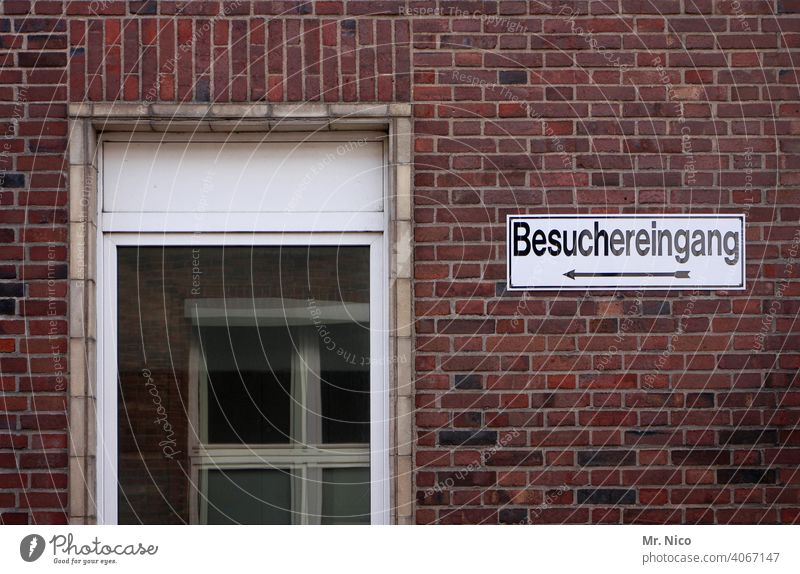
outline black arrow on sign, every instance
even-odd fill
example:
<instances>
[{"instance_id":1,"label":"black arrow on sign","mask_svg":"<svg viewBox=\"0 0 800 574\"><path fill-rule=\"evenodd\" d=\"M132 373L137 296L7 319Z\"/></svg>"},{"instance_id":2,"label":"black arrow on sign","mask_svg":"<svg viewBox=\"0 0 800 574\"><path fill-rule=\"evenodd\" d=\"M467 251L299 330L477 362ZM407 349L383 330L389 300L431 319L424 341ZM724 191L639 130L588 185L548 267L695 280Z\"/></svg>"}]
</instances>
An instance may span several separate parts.
<instances>
[{"instance_id":1,"label":"black arrow on sign","mask_svg":"<svg viewBox=\"0 0 800 574\"><path fill-rule=\"evenodd\" d=\"M573 280L577 277L672 277L685 279L689 279L689 271L687 270L670 272L590 272L577 272L573 269L563 274L565 276Z\"/></svg>"}]
</instances>

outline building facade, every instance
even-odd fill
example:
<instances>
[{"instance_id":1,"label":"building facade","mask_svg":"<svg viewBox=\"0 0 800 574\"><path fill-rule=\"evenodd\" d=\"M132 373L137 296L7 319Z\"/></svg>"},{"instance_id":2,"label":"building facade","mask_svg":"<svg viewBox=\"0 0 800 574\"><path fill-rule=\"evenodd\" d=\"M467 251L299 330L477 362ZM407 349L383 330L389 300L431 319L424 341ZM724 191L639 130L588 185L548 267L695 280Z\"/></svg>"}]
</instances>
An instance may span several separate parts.
<instances>
[{"instance_id":1,"label":"building facade","mask_svg":"<svg viewBox=\"0 0 800 574\"><path fill-rule=\"evenodd\" d=\"M800 323L800 97L796 67L800 37L800 4L792 0L302 1L3 1L0 5L0 206L0 524L257 522L490 523L797 523L800 519ZM506 284L506 215L573 214L745 214L745 290L510 291Z\"/></svg>"}]
</instances>

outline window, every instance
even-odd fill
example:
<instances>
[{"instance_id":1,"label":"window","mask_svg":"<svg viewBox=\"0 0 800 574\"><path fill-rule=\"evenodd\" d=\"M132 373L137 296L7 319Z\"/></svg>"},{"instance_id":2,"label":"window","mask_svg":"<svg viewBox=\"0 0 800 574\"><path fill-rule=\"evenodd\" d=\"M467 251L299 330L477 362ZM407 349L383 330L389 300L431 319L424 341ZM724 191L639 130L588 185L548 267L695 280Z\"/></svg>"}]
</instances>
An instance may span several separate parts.
<instances>
[{"instance_id":1,"label":"window","mask_svg":"<svg viewBox=\"0 0 800 574\"><path fill-rule=\"evenodd\" d=\"M178 176L187 163L200 170L192 155L194 142L169 142L185 147L183 154L154 145L127 147L111 141L104 155L104 220L102 272L102 344L103 376L99 390L102 458L99 494L101 521L122 523L293 524L381 523L388 518L388 411L385 249L382 175L376 179L368 171L383 171L382 154L376 164L373 146L349 168L324 162L337 140L303 150L303 139L295 135L290 147L285 136L274 149L260 142L238 141L235 155L219 143L216 157L202 146L203 161L223 164L208 168L210 180ZM303 154L314 178L295 176L305 188L295 203L266 201L260 196L274 191L264 181L290 182L285 173L259 173L251 158L269 152ZM154 194L153 203L128 197L138 189L130 171L147 165L152 170L139 180L143 194L169 188L175 202ZM328 220L319 200L322 181L332 184L330 194L345 197L350 186L357 200L334 202ZM227 189L222 185L232 172L245 174ZM272 157L264 169L281 170ZM236 206L228 213L215 211L228 204ZM336 177L324 178L324 171L336 170ZM297 170L296 157L284 163ZM129 233L136 224L142 233Z\"/></svg>"}]
</instances>

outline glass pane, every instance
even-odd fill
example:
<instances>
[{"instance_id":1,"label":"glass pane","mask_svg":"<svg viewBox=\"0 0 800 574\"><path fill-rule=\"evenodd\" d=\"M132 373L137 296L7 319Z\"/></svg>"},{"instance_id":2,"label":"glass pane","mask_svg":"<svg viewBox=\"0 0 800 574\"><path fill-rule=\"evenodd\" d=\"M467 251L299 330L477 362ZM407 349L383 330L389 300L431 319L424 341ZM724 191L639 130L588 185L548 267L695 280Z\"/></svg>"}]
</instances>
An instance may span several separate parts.
<instances>
[{"instance_id":1,"label":"glass pane","mask_svg":"<svg viewBox=\"0 0 800 574\"><path fill-rule=\"evenodd\" d=\"M369 468L328 468L323 470L322 501L322 524L370 524L370 475Z\"/></svg>"},{"instance_id":2,"label":"glass pane","mask_svg":"<svg viewBox=\"0 0 800 574\"><path fill-rule=\"evenodd\" d=\"M172 246L168 247L118 247L118 431L119 523L181 524L199 519L192 503L199 495L196 485L203 482L197 470L204 448L208 467L218 445L243 445L248 469L254 462L270 469L270 460L249 450L255 444L291 449L294 464L306 465L304 446L331 443L357 443L367 448L369 439L369 248L364 246L330 247L258 247Z\"/></svg>"},{"instance_id":3,"label":"glass pane","mask_svg":"<svg viewBox=\"0 0 800 574\"><path fill-rule=\"evenodd\" d=\"M323 423L322 434L324 443L369 443L369 331L356 323L345 323L330 326L332 344L323 345L321 357L321 384Z\"/></svg>"},{"instance_id":4,"label":"glass pane","mask_svg":"<svg viewBox=\"0 0 800 574\"><path fill-rule=\"evenodd\" d=\"M287 329L282 327L260 329L243 327L200 327L198 341L207 371L206 408L200 412L201 424L205 423L207 430L206 444L233 443L269 444L288 443L290 436L291 347Z\"/></svg>"},{"instance_id":5,"label":"glass pane","mask_svg":"<svg viewBox=\"0 0 800 574\"><path fill-rule=\"evenodd\" d=\"M292 503L292 475L286 470L215 470L204 471L207 486L206 505L206 524L290 524Z\"/></svg>"}]
</instances>

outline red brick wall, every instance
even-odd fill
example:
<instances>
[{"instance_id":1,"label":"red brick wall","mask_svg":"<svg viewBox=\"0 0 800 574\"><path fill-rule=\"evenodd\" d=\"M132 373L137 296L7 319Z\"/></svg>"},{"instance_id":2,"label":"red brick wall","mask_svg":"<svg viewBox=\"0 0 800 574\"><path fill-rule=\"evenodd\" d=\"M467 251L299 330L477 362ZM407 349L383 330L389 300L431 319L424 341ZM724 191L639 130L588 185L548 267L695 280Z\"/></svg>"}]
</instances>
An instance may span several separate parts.
<instances>
[{"instance_id":1,"label":"red brick wall","mask_svg":"<svg viewBox=\"0 0 800 574\"><path fill-rule=\"evenodd\" d=\"M38 2L38 15L29 15L27 2L4 2L0 8L0 207L0 387L0 523L59 523L65 520L63 509L67 502L66 365L67 340L66 301L67 286L66 169L67 126L66 101L67 24L62 17L62 2Z\"/></svg>"},{"instance_id":2,"label":"red brick wall","mask_svg":"<svg viewBox=\"0 0 800 574\"><path fill-rule=\"evenodd\" d=\"M797 140L798 90L790 54L798 46L796 2L741 2L742 20L729 2L613 2L496 2L501 19L419 17L413 24L416 123L415 198L417 353L417 520L424 523L683 522L794 522L800 520L800 436L794 429L800 419L798 305L800 267L785 260L800 243ZM744 212L748 213L747 292L545 293L505 294L503 223L508 212Z\"/></svg>"},{"instance_id":3,"label":"red brick wall","mask_svg":"<svg viewBox=\"0 0 800 574\"><path fill-rule=\"evenodd\" d=\"M64 522L66 497L65 366L66 336L66 101L414 101L415 125L416 482L419 522L797 522L800 518L800 396L797 373L800 362L798 254L800 101L794 63L800 41L800 5L795 0L730 2L713 0L432 2L361 1L79 2L5 0L0 7L0 123L3 127L0 254L0 522ZM540 212L744 212L748 214L748 291L726 293L505 293L502 238L505 213Z\"/></svg>"}]
</instances>

